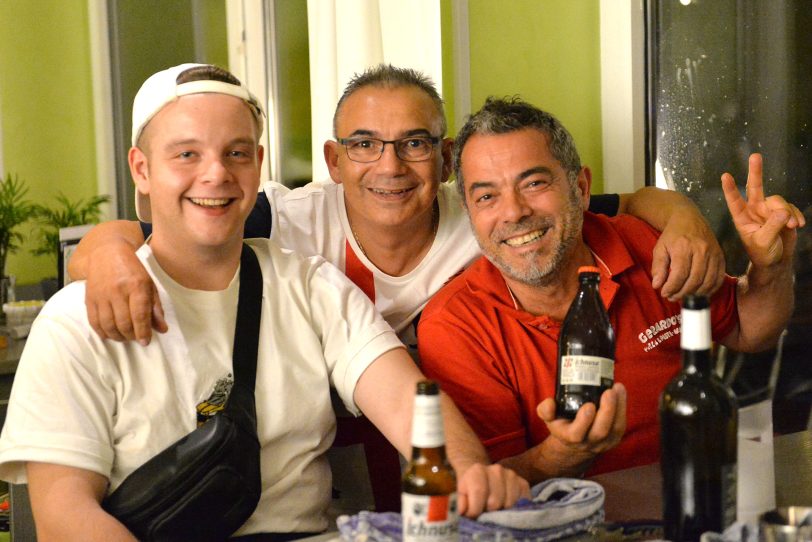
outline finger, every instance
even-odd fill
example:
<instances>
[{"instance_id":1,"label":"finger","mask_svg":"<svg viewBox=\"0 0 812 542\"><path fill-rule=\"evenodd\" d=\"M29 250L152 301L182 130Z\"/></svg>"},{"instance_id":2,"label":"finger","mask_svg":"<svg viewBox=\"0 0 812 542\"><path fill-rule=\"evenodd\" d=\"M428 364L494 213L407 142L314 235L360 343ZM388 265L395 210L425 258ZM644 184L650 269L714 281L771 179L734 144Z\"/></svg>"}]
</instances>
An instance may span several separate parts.
<instances>
[{"instance_id":1,"label":"finger","mask_svg":"<svg viewBox=\"0 0 812 542\"><path fill-rule=\"evenodd\" d=\"M468 500L466 495L463 491L458 488L457 504L458 514L462 516L466 515L468 508Z\"/></svg>"},{"instance_id":2,"label":"finger","mask_svg":"<svg viewBox=\"0 0 812 542\"><path fill-rule=\"evenodd\" d=\"M488 511L498 510L505 507L507 500L507 482L506 471L499 465L490 465L486 467L486 471L488 482L488 490L486 506Z\"/></svg>"},{"instance_id":3,"label":"finger","mask_svg":"<svg viewBox=\"0 0 812 542\"><path fill-rule=\"evenodd\" d=\"M766 222L755 234L754 239L757 246L763 247L767 247L773 244L775 240L785 228L791 215L786 209L778 209L770 212Z\"/></svg>"},{"instance_id":4,"label":"finger","mask_svg":"<svg viewBox=\"0 0 812 542\"><path fill-rule=\"evenodd\" d=\"M98 311L98 317L99 325L105 337L115 341L124 341L125 337L120 332L116 324L114 310L111 304L107 303L102 303L97 305Z\"/></svg>"},{"instance_id":5,"label":"finger","mask_svg":"<svg viewBox=\"0 0 812 542\"><path fill-rule=\"evenodd\" d=\"M683 298L686 295L694 293L701 287L705 279L707 273L708 265L705 254L698 251L692 254L690 268L687 276L677 291L672 294L669 298L670 301L676 301Z\"/></svg>"},{"instance_id":6,"label":"finger","mask_svg":"<svg viewBox=\"0 0 812 542\"><path fill-rule=\"evenodd\" d=\"M518 500L522 498L527 498L528 500L531 496L530 487L528 481L521 477L514 471L510 469L505 469L505 473L507 484L506 499L504 505L506 508L515 505Z\"/></svg>"},{"instance_id":7,"label":"finger","mask_svg":"<svg viewBox=\"0 0 812 542\"><path fill-rule=\"evenodd\" d=\"M696 293L707 296L711 296L720 288L724 281L725 275L725 267L724 254L720 251L713 251L709 257L707 267L706 274L701 286L698 288Z\"/></svg>"},{"instance_id":8,"label":"finger","mask_svg":"<svg viewBox=\"0 0 812 542\"><path fill-rule=\"evenodd\" d=\"M805 226L805 218L803 214L798 207L791 203L787 205L789 205L792 216L788 222L787 226L790 228L799 228Z\"/></svg>"},{"instance_id":9,"label":"finger","mask_svg":"<svg viewBox=\"0 0 812 542\"><path fill-rule=\"evenodd\" d=\"M123 336L125 340L130 341L135 340L133 321L130 314L130 298L129 296L125 298L113 300L112 305L112 310L116 327L121 336Z\"/></svg>"},{"instance_id":10,"label":"finger","mask_svg":"<svg viewBox=\"0 0 812 542\"><path fill-rule=\"evenodd\" d=\"M485 471L485 466L481 464L473 464L463 473L458 488L458 493L465 496L464 507L458 499L458 505L459 513L468 517L474 518L481 514L486 505L486 501L489 490L488 485L488 477Z\"/></svg>"},{"instance_id":11,"label":"finger","mask_svg":"<svg viewBox=\"0 0 812 542\"><path fill-rule=\"evenodd\" d=\"M747 203L759 202L764 200L763 185L763 176L762 178L763 169L762 156L758 153L752 153L749 158L747 183L746 186Z\"/></svg>"},{"instance_id":12,"label":"finger","mask_svg":"<svg viewBox=\"0 0 812 542\"><path fill-rule=\"evenodd\" d=\"M147 291L137 290L132 293L129 298L129 317L132 323L133 335L135 339L144 346L148 345L151 339L152 310L153 304L152 295L154 292L154 288Z\"/></svg>"},{"instance_id":13,"label":"finger","mask_svg":"<svg viewBox=\"0 0 812 542\"><path fill-rule=\"evenodd\" d=\"M597 411L595 419L589 431L588 439L591 444L600 443L609 437L613 426L616 413L618 398L614 390L610 389L603 392L600 399L600 407ZM602 451L599 447L596 451Z\"/></svg>"},{"instance_id":14,"label":"finger","mask_svg":"<svg viewBox=\"0 0 812 542\"><path fill-rule=\"evenodd\" d=\"M669 270L668 277L661 291L661 295L672 301L676 300L676 296L680 293L691 274L691 269L694 256L691 251L682 246L673 246L671 253L671 265Z\"/></svg>"},{"instance_id":15,"label":"finger","mask_svg":"<svg viewBox=\"0 0 812 542\"><path fill-rule=\"evenodd\" d=\"M94 331L99 335L101 339L107 339L106 333L100 324L100 322L98 310L95 304L91 303L86 300L86 304L89 323Z\"/></svg>"},{"instance_id":16,"label":"finger","mask_svg":"<svg viewBox=\"0 0 812 542\"><path fill-rule=\"evenodd\" d=\"M551 398L547 398L542 401L537 407L537 414L546 424L555 420L556 408L555 400Z\"/></svg>"},{"instance_id":17,"label":"finger","mask_svg":"<svg viewBox=\"0 0 812 542\"><path fill-rule=\"evenodd\" d=\"M655 290L659 290L665 283L668 276L668 271L670 264L670 258L667 249L662 241L662 236L654 246L651 270L652 276L652 286Z\"/></svg>"},{"instance_id":18,"label":"finger","mask_svg":"<svg viewBox=\"0 0 812 542\"><path fill-rule=\"evenodd\" d=\"M723 193L730 213L733 220L734 224L738 224L741 220L741 216L746 213L747 204L742 197L733 178L729 173L724 173L721 178Z\"/></svg>"},{"instance_id":19,"label":"finger","mask_svg":"<svg viewBox=\"0 0 812 542\"><path fill-rule=\"evenodd\" d=\"M628 395L625 386L621 383L615 383L613 389L617 396L617 402L615 419L615 423L613 429L613 433L615 437L615 444L619 443L627 427L627 413Z\"/></svg>"},{"instance_id":20,"label":"finger","mask_svg":"<svg viewBox=\"0 0 812 542\"><path fill-rule=\"evenodd\" d=\"M152 325L155 330L160 333L166 333L168 330L168 325L166 321L165 316L160 299L156 290L153 295L154 302L152 309Z\"/></svg>"}]
</instances>

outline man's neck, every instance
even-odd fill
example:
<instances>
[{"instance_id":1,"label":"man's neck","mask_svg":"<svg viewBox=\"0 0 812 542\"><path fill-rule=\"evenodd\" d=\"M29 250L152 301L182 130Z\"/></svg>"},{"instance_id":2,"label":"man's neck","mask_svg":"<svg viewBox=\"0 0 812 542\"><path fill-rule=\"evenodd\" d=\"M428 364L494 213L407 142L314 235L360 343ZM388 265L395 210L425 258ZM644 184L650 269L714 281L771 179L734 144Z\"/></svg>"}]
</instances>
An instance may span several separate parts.
<instances>
[{"instance_id":1,"label":"man's neck","mask_svg":"<svg viewBox=\"0 0 812 542\"><path fill-rule=\"evenodd\" d=\"M361 217L356 215L347 206L347 215L352 234L363 253L379 270L391 276L402 276L416 268L428 253L435 239L440 220L437 200L428 211L407 224L395 226L381 226L364 222Z\"/></svg>"},{"instance_id":2,"label":"man's neck","mask_svg":"<svg viewBox=\"0 0 812 542\"><path fill-rule=\"evenodd\" d=\"M232 243L227 247L187 247L165 242L159 237L152 236L149 242L151 250L156 260L166 274L183 287L196 290L217 291L226 289L234 277L239 265L242 243Z\"/></svg>"},{"instance_id":3,"label":"man's neck","mask_svg":"<svg viewBox=\"0 0 812 542\"><path fill-rule=\"evenodd\" d=\"M570 258L554 274L555 282L548 285L535 286L520 282L505 276L506 283L513 295L519 308L536 316L545 315L555 320L563 321L579 287L578 268L587 265L595 265L595 261L590 249L582 242L575 250Z\"/></svg>"}]
</instances>

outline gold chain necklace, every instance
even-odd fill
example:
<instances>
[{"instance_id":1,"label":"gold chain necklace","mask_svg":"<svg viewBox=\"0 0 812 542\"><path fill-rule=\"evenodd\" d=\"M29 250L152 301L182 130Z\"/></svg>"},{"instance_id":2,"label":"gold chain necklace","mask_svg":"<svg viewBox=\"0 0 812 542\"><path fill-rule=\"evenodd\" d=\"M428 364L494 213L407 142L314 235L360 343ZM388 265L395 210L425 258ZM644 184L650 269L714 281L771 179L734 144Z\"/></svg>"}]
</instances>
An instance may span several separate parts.
<instances>
[{"instance_id":1,"label":"gold chain necklace","mask_svg":"<svg viewBox=\"0 0 812 542\"><path fill-rule=\"evenodd\" d=\"M431 241L433 242L436 237L439 225L439 206L437 200L435 199L432 209L432 230ZM367 254L349 218L349 213L347 219L352 234L357 245L364 256L371 260Z\"/></svg>"}]
</instances>

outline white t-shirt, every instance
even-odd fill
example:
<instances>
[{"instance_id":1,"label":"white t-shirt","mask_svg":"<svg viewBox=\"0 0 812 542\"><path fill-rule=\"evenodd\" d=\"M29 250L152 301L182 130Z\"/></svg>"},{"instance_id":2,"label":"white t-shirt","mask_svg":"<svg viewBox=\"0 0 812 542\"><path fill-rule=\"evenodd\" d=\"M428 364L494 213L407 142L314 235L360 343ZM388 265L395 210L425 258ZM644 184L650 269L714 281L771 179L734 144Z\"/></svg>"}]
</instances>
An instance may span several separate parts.
<instances>
[{"instance_id":1,"label":"white t-shirt","mask_svg":"<svg viewBox=\"0 0 812 542\"><path fill-rule=\"evenodd\" d=\"M438 193L439 217L438 231L431 248L418 266L405 275L397 277L382 272L365 256L352 235L345 207L343 186L335 183L312 183L293 190L274 182L265 182L263 188L270 203L272 215L271 238L282 246L306 255L321 255L340 269L355 283L364 289L363 284L373 284L371 295L376 307L406 345L411 347L417 345L413 321L429 300L449 279L479 256L480 251L454 185L440 183ZM361 265L352 265L353 259Z\"/></svg>"},{"instance_id":2,"label":"white t-shirt","mask_svg":"<svg viewBox=\"0 0 812 542\"><path fill-rule=\"evenodd\" d=\"M239 274L224 292L190 291L171 280L159 267L147 245L137 252L157 283L169 327L167 334L157 334L149 346L101 340L87 323L83 282L72 283L49 300L34 324L15 377L7 417L0 441L0 477L15 483L25 483L25 461L36 461L66 465L97 472L110 479L110 492L134 469L196 427L197 407L215 402L229 386ZM402 346L386 322L378 316L369 300L337 269L318 257L306 258L275 246L266 240L250 240L263 271L263 309L256 384L259 441L261 445L262 498L254 514L237 534L260 532L319 531L328 527L325 513L331 498L331 474L325 455L335 434L335 418L330 399L330 385L334 386L346 407L357 414L352 393L361 374L382 353Z\"/></svg>"}]
</instances>

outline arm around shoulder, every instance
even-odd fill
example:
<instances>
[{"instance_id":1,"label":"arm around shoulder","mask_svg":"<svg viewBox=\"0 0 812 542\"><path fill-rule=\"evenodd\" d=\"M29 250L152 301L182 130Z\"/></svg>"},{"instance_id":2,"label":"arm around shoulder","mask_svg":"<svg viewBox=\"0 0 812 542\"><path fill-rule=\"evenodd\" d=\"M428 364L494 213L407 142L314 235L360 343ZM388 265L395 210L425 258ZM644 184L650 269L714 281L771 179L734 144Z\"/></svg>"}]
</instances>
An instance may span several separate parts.
<instances>
[{"instance_id":1,"label":"arm around shoulder","mask_svg":"<svg viewBox=\"0 0 812 542\"><path fill-rule=\"evenodd\" d=\"M103 251L116 250L128 250L133 253L145 241L139 223L134 221L116 220L102 223L95 226L83 237L68 263L68 270L70 277L74 280L82 280L87 278L90 266L101 263L95 261L93 257L100 257L104 252L96 252L100 247Z\"/></svg>"}]
</instances>

